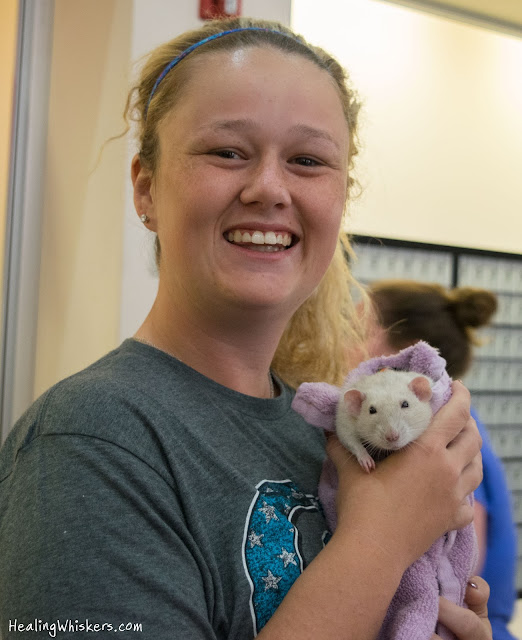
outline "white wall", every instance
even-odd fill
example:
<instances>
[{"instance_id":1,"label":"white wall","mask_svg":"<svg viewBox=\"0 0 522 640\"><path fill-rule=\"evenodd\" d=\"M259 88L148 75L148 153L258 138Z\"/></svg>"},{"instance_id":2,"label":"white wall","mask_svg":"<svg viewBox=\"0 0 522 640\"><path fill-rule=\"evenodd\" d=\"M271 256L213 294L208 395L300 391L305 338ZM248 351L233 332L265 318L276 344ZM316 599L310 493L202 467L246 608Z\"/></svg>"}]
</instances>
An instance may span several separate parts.
<instances>
[{"instance_id":1,"label":"white wall","mask_svg":"<svg viewBox=\"0 0 522 640\"><path fill-rule=\"evenodd\" d=\"M362 152L357 164L357 174L364 188L363 196L352 204L349 228L355 233L521 253L522 249L522 190L519 185L522 167L522 40L488 30L383 2L372 0L322 0L320 13L313 0L294 0L293 27L314 42L332 51L349 70L364 102L361 132Z\"/></svg>"}]
</instances>

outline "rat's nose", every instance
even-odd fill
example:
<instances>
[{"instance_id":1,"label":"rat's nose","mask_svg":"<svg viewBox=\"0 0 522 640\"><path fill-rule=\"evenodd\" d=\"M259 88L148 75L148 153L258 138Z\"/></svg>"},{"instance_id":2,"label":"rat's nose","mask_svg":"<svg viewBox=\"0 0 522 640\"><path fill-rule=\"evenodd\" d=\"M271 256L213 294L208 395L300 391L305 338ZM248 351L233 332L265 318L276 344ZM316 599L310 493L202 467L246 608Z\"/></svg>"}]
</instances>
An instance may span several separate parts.
<instances>
[{"instance_id":1,"label":"rat's nose","mask_svg":"<svg viewBox=\"0 0 522 640\"><path fill-rule=\"evenodd\" d=\"M385 434L385 438L387 442L392 443L396 442L399 438L399 434L398 431L392 429Z\"/></svg>"}]
</instances>

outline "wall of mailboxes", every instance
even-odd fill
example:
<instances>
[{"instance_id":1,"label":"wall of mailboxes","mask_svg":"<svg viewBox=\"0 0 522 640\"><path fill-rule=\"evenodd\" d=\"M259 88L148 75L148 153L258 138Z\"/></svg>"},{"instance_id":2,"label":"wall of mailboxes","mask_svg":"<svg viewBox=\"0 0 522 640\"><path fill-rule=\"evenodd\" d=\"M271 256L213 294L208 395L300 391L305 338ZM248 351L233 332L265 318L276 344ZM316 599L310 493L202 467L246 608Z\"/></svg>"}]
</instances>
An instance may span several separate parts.
<instances>
[{"instance_id":1,"label":"wall of mailboxes","mask_svg":"<svg viewBox=\"0 0 522 640\"><path fill-rule=\"evenodd\" d=\"M357 257L352 269L358 280L364 284L383 278L405 278L428 282L436 282L448 287L469 285L489 289L497 294L499 306L491 325L481 330L480 335L486 339L485 344L476 349L473 365L464 380L472 394L472 403L487 428L493 448L502 461L511 493L514 518L517 523L519 546L517 589L522 596L522 255L495 252L354 235L352 241Z\"/></svg>"}]
</instances>

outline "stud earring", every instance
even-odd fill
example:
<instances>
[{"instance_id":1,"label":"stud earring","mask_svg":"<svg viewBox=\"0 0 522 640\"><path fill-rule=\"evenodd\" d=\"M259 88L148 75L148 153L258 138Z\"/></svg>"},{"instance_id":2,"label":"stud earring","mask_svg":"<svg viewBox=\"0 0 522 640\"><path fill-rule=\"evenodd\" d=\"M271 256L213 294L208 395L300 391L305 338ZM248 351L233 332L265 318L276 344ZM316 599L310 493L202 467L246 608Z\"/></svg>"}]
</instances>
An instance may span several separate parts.
<instances>
[{"instance_id":1,"label":"stud earring","mask_svg":"<svg viewBox=\"0 0 522 640\"><path fill-rule=\"evenodd\" d=\"M150 220L150 219L146 214L142 214L140 217L141 222L145 224L149 222Z\"/></svg>"}]
</instances>

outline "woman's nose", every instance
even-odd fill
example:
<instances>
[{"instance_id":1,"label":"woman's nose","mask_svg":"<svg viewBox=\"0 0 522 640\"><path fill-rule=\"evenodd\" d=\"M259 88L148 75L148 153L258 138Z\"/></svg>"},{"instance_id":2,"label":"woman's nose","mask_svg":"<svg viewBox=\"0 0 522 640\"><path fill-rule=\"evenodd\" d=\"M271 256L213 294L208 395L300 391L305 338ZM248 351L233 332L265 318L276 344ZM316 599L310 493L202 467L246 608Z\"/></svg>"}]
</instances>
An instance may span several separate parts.
<instances>
[{"instance_id":1,"label":"woman's nose","mask_svg":"<svg viewBox=\"0 0 522 640\"><path fill-rule=\"evenodd\" d=\"M240 199L243 204L250 204L257 203L267 207L277 206L282 207L291 205L291 197L288 184L287 184L289 176L286 176L279 159L271 158L273 159L265 159L257 163L248 173L240 195Z\"/></svg>"}]
</instances>

